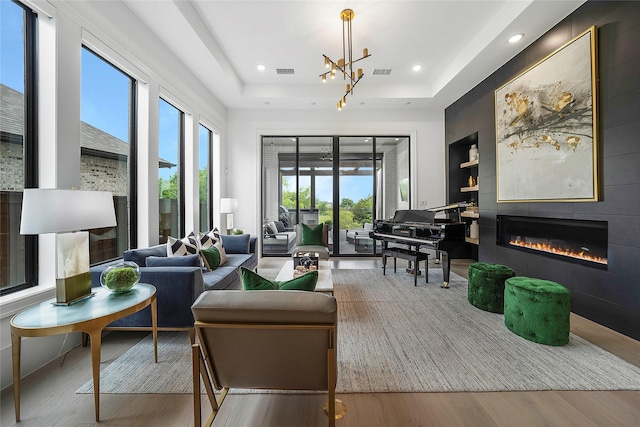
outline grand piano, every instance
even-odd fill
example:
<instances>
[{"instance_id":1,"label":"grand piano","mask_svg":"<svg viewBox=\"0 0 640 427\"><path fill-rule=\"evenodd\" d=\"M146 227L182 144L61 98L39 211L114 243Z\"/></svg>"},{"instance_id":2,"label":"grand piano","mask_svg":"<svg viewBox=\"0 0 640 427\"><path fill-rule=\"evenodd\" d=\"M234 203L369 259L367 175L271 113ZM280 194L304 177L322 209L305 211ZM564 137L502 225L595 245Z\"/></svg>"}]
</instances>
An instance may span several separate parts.
<instances>
[{"instance_id":1,"label":"grand piano","mask_svg":"<svg viewBox=\"0 0 640 427\"><path fill-rule=\"evenodd\" d=\"M386 274L386 262L388 257L394 257L394 272L396 268L397 258L407 259L410 263L408 272L413 273L414 279L414 286L417 286L417 278L420 273L419 262L425 260L425 279L428 283L427 260L428 254L420 248L435 249L437 258L441 261L443 272L443 279L442 288L449 288L450 262L456 251L465 245L466 225L461 219L461 211L468 205L463 202L440 207L421 210L397 210L393 218L386 220L374 220L374 229L370 234L371 238L382 242L383 274Z\"/></svg>"}]
</instances>

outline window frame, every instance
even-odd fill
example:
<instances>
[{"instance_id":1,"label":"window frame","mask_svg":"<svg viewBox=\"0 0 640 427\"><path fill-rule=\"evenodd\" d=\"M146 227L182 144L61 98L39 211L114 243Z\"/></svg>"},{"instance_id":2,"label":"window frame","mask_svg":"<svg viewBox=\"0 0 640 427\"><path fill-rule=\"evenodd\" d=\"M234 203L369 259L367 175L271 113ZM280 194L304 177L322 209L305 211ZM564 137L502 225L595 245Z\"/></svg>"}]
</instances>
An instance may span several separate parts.
<instances>
[{"instance_id":1,"label":"window frame","mask_svg":"<svg viewBox=\"0 0 640 427\"><path fill-rule=\"evenodd\" d=\"M85 49L92 54L128 78L130 85L128 99L129 108L128 115L128 136L129 152L127 186L128 186L128 207L129 221L127 245L127 249L136 248L137 246L138 195L137 168L138 160L137 156L138 150L138 93L138 79L133 76L111 61L104 55L100 53L94 48L84 42L80 49ZM112 260L106 259L91 264L92 266L102 264ZM115 260L122 256L117 256Z\"/></svg>"},{"instance_id":2,"label":"window frame","mask_svg":"<svg viewBox=\"0 0 640 427\"><path fill-rule=\"evenodd\" d=\"M25 81L24 90L24 108L23 147L24 189L38 187L38 89L37 79L38 69L38 63L37 59L38 49L37 41L38 35L37 29L38 17L36 13L18 1L12 1L23 10L24 38L24 77ZM38 268L39 264L38 253L38 235L25 235L24 262L24 282L0 289L0 297L32 287L38 286Z\"/></svg>"}]
</instances>

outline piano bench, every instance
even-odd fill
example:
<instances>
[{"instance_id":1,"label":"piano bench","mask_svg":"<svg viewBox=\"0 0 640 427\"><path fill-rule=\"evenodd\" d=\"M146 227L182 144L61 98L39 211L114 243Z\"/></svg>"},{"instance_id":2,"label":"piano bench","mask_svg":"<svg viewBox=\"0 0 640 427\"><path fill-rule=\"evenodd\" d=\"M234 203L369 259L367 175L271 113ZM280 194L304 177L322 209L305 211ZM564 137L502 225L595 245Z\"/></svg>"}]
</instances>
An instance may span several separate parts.
<instances>
[{"instance_id":1,"label":"piano bench","mask_svg":"<svg viewBox=\"0 0 640 427\"><path fill-rule=\"evenodd\" d=\"M514 270L506 266L497 264L493 264L482 262L477 262L468 266L468 302L477 308L494 313L504 313L504 295L505 281L510 278L515 276Z\"/></svg>"},{"instance_id":2,"label":"piano bench","mask_svg":"<svg viewBox=\"0 0 640 427\"><path fill-rule=\"evenodd\" d=\"M428 283L428 254L422 252L401 248L394 248L386 248L382 251L383 265L383 275L386 275L386 265L387 257L394 257L394 273L397 272L397 258L405 259L411 262L413 266L414 286L417 286L417 277L420 271L420 261L425 261L425 282Z\"/></svg>"}]
</instances>

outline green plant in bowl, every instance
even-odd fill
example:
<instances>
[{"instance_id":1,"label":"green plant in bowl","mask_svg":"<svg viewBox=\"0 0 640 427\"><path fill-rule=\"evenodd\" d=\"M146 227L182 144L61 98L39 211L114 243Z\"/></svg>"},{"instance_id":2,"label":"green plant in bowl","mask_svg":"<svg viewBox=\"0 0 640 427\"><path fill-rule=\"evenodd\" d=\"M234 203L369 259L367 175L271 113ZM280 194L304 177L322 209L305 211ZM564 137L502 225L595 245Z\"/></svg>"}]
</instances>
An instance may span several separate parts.
<instances>
[{"instance_id":1,"label":"green plant in bowl","mask_svg":"<svg viewBox=\"0 0 640 427\"><path fill-rule=\"evenodd\" d=\"M132 262L126 262L123 264L113 265L106 268L102 273L100 279L102 286L115 293L121 293L130 291L138 282L140 278L140 271L138 265Z\"/></svg>"},{"instance_id":2,"label":"green plant in bowl","mask_svg":"<svg viewBox=\"0 0 640 427\"><path fill-rule=\"evenodd\" d=\"M244 234L243 230L238 228L235 228L232 233L234 235L240 235Z\"/></svg>"}]
</instances>

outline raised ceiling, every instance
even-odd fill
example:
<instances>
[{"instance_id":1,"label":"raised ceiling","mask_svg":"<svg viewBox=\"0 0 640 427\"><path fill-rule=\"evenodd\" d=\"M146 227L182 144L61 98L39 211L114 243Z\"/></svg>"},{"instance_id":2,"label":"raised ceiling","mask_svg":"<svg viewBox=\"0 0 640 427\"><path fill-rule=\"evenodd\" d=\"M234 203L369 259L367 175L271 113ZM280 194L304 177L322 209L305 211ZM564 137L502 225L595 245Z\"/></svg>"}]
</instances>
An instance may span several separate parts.
<instances>
[{"instance_id":1,"label":"raised ceiling","mask_svg":"<svg viewBox=\"0 0 640 427\"><path fill-rule=\"evenodd\" d=\"M124 4L211 90L228 109L335 109L337 102L344 93L344 82L338 78L323 84L319 76L324 70L322 53L338 60L342 50L342 23L339 17L342 9L354 9L353 32L354 53L361 53L366 46L373 55L360 63L366 75L358 85L346 108L356 110L379 109L443 109L489 75L582 4L584 0L570 1L564 0L390 1L232 1L198 0L185 1L123 0ZM515 33L525 33L523 40L516 44L508 44L507 39ZM387 75L372 75L375 69L392 70ZM423 67L418 73L411 69L415 64ZM278 69L288 69L290 73L277 73ZM259 64L266 66L264 72L257 69Z\"/></svg>"}]
</instances>

